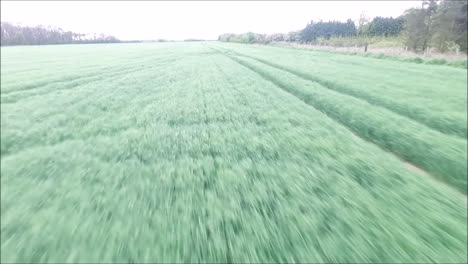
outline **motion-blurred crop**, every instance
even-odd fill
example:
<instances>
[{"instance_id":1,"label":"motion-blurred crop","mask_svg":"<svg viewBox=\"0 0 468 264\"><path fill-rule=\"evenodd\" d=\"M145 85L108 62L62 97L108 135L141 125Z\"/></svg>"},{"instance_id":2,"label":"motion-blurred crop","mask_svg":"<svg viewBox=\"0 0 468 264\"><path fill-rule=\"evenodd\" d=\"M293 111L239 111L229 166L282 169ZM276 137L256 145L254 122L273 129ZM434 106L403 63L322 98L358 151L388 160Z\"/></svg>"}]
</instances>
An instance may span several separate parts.
<instances>
[{"instance_id":1,"label":"motion-blurred crop","mask_svg":"<svg viewBox=\"0 0 468 264\"><path fill-rule=\"evenodd\" d=\"M466 69L437 65L420 64L322 52L221 43L140 43L136 44L48 46L40 47L8 47L1 50L1 262L209 262L224 263L307 262L461 263L467 261L467 140Z\"/></svg>"}]
</instances>

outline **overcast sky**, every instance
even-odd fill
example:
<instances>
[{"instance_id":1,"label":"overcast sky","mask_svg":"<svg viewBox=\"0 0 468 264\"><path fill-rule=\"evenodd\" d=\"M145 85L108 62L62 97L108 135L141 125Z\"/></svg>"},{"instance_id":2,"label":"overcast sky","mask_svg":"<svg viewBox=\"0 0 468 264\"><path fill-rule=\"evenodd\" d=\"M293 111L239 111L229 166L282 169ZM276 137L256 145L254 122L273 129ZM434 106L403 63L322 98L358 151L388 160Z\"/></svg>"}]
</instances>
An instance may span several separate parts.
<instances>
[{"instance_id":1,"label":"overcast sky","mask_svg":"<svg viewBox=\"0 0 468 264\"><path fill-rule=\"evenodd\" d=\"M161 38L179 40L191 38L216 39L219 34L226 33L241 33L249 31L268 34L279 32L283 33L304 28L309 20L340 20L345 21L348 17L356 21L363 10L371 18L377 16L398 16L409 8L422 5L420 1L306 1L260 1L256 2L234 1L177 2L123 1L24 1L1 1L1 18L3 22L21 23L25 25L45 25L55 26L79 33L103 33L115 36L121 40L140 39L156 39Z\"/></svg>"}]
</instances>

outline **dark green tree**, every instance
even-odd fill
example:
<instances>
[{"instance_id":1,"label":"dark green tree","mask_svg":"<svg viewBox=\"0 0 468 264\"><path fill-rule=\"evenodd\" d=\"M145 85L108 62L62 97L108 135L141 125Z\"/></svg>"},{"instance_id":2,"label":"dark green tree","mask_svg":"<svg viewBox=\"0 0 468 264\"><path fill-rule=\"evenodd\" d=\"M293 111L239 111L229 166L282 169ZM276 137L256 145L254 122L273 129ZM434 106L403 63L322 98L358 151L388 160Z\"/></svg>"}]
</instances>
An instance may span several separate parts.
<instances>
[{"instance_id":1,"label":"dark green tree","mask_svg":"<svg viewBox=\"0 0 468 264\"><path fill-rule=\"evenodd\" d=\"M303 42L308 42L315 41L317 38L322 37L328 39L332 37L342 37L353 36L357 34L357 30L354 23L350 18L345 22L333 21L325 22L321 21L317 22L312 21L301 31L300 36L300 40Z\"/></svg>"},{"instance_id":2,"label":"dark green tree","mask_svg":"<svg viewBox=\"0 0 468 264\"><path fill-rule=\"evenodd\" d=\"M433 17L437 10L437 4L436 0L424 0L421 8L413 8L405 11L403 18L405 20L404 25L405 45L410 49L414 51L418 51L420 50L424 51L427 49L429 41L431 37L431 29Z\"/></svg>"},{"instance_id":3,"label":"dark green tree","mask_svg":"<svg viewBox=\"0 0 468 264\"><path fill-rule=\"evenodd\" d=\"M433 17L432 25L431 40L432 46L441 51L447 51L451 44L456 44L462 51L466 52L467 48L467 1L442 1L439 5L436 13Z\"/></svg>"},{"instance_id":4,"label":"dark green tree","mask_svg":"<svg viewBox=\"0 0 468 264\"><path fill-rule=\"evenodd\" d=\"M400 34L403 28L403 22L404 22L402 18L397 18L395 19L391 17L390 18L380 17L375 17L369 24L368 33L369 35L376 36L392 36Z\"/></svg>"}]
</instances>

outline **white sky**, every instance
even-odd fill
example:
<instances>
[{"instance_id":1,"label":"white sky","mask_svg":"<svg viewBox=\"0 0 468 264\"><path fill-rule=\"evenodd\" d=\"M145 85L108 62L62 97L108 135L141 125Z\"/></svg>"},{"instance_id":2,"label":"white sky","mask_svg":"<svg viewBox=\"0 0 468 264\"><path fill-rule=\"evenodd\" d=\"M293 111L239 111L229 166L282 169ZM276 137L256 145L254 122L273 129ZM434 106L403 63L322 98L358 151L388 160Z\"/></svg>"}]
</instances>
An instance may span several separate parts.
<instances>
[{"instance_id":1,"label":"white sky","mask_svg":"<svg viewBox=\"0 0 468 264\"><path fill-rule=\"evenodd\" d=\"M215 39L222 33L241 33L249 31L268 34L273 33L284 33L294 30L300 30L311 20L338 20L345 21L348 17L356 21L363 10L371 18L377 16L398 16L409 8L421 5L421 1L285 1L206 1L202 2L188 1L164 2L138 1L1 1L1 21L6 22L21 23L25 25L37 25L56 26L79 33L103 33L114 36L122 40L137 39L156 39L161 38L179 40L190 38Z\"/></svg>"}]
</instances>

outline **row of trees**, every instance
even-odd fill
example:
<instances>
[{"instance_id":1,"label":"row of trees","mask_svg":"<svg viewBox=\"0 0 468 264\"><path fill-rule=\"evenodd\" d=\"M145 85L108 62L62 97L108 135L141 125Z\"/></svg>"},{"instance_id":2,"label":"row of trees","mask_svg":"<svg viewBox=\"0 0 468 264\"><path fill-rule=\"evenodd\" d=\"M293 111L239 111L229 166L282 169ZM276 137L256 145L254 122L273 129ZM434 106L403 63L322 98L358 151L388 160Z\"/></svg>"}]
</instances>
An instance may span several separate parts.
<instances>
[{"instance_id":1,"label":"row of trees","mask_svg":"<svg viewBox=\"0 0 468 264\"><path fill-rule=\"evenodd\" d=\"M359 35L376 36L394 36L398 35L402 32L404 23L404 19L401 17L396 18L388 17L390 18L382 17L376 17L369 23L364 23L359 29Z\"/></svg>"},{"instance_id":2,"label":"row of trees","mask_svg":"<svg viewBox=\"0 0 468 264\"><path fill-rule=\"evenodd\" d=\"M424 51L428 48L431 47L443 52L455 46L462 51L467 52L467 40L468 6L467 1L452 1L446 0L438 3L436 0L424 0L421 8L415 8L407 10L403 16L405 20L405 29L404 33L406 46L411 49L417 51L421 50Z\"/></svg>"},{"instance_id":3,"label":"row of trees","mask_svg":"<svg viewBox=\"0 0 468 264\"><path fill-rule=\"evenodd\" d=\"M380 36L385 37L396 36L400 36L407 48L414 51L424 51L431 47L442 52L457 49L464 52L467 52L467 1L444 0L440 1L434 0L423 0L421 8L413 8L408 10L402 15L396 18L388 17L376 17L370 20L362 13L356 26L354 22L350 19L345 22L332 21L326 22L321 21L308 23L304 29L283 34L279 33L270 35L258 34L250 32L242 34L222 34L217 40L230 42L251 43L261 43L265 44L274 41L300 42L303 43L319 43L324 39L329 39L333 37L347 37L356 36L365 40L367 37Z\"/></svg>"},{"instance_id":4,"label":"row of trees","mask_svg":"<svg viewBox=\"0 0 468 264\"><path fill-rule=\"evenodd\" d=\"M314 42L319 39L329 39L332 37L347 37L359 35L378 36L392 36L397 35L401 32L403 25L403 19L399 18L398 19L390 18L377 17L372 20L373 21L362 23L358 29L351 19L349 19L345 22L333 21L325 22L321 21L308 23L304 29L299 31L294 31L287 33L277 33L268 35L249 32L241 34L224 34L219 36L218 40L228 42L253 43L268 43L274 41L299 42L305 43Z\"/></svg>"},{"instance_id":5,"label":"row of trees","mask_svg":"<svg viewBox=\"0 0 468 264\"><path fill-rule=\"evenodd\" d=\"M277 42L281 41L292 42L296 42L301 40L300 31L293 31L285 34L281 33L269 34L271 35L252 33L254 32L249 32L241 34L223 34L218 37L219 41L229 42L248 43L254 43L267 44L271 42Z\"/></svg>"},{"instance_id":6,"label":"row of trees","mask_svg":"<svg viewBox=\"0 0 468 264\"><path fill-rule=\"evenodd\" d=\"M357 31L354 22L349 18L345 23L336 21L325 22L319 21L321 22L316 22L312 21L301 31L300 36L300 40L304 42L309 42L314 41L318 38L330 39L330 37L345 37L357 35L356 34Z\"/></svg>"},{"instance_id":7,"label":"row of trees","mask_svg":"<svg viewBox=\"0 0 468 264\"><path fill-rule=\"evenodd\" d=\"M14 45L34 45L57 44L87 43L114 43L120 41L115 37L102 34L96 35L97 34L89 35L77 33L69 31L65 31L59 28L46 27L40 26L33 27L16 25L6 22L1 22L1 46Z\"/></svg>"}]
</instances>

